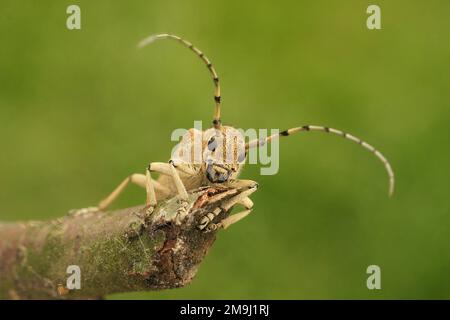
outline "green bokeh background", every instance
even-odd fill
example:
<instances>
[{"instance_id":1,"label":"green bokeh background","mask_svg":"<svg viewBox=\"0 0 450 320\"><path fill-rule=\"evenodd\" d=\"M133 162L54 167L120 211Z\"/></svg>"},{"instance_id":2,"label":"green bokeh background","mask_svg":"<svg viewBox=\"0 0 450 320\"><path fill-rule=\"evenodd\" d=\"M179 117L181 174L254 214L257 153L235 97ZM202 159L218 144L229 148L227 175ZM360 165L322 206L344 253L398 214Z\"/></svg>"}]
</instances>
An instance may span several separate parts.
<instances>
[{"instance_id":1,"label":"green bokeh background","mask_svg":"<svg viewBox=\"0 0 450 320\"><path fill-rule=\"evenodd\" d=\"M276 176L260 176L258 165L248 165L242 177L257 180L261 187L253 197L255 205L252 215L220 235L193 282L185 288L159 292L116 294L110 298L168 299L181 298L285 298L289 299L346 298L450 298L449 131L450 82L449 1L253 1L0 1L0 220L48 219L60 216L69 209L93 205L130 173L143 171L149 161L167 161L174 144L169 138L173 129L192 127L194 119L210 123L213 110L211 80L205 67L187 50L169 40L137 51L136 42L151 33L170 32L186 37L204 51L214 63L221 78L223 94L223 122L241 128L285 128L306 124L328 125L356 134L381 150L392 163L398 181L395 197L387 198L387 178L382 165L371 154L349 142L319 133L301 134L281 142L280 169ZM366 28L366 6L376 3L382 9L382 30L372 32ZM81 8L82 30L68 31L65 26L67 5L78 4ZM366 268L373 263L382 269L382 290L369 291L366 287ZM143 203L144 191L132 186L114 207L123 207Z\"/></svg>"}]
</instances>

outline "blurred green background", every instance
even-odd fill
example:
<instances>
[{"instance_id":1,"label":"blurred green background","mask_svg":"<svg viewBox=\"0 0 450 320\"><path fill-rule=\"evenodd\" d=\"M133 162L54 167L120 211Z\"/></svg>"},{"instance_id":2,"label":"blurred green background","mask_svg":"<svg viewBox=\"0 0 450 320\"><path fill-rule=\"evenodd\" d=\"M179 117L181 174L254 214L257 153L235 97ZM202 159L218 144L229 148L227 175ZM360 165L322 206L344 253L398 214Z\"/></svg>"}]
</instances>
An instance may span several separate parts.
<instances>
[{"instance_id":1,"label":"blurred green background","mask_svg":"<svg viewBox=\"0 0 450 320\"><path fill-rule=\"evenodd\" d=\"M397 191L392 199L387 198L387 178L382 164L370 153L348 141L318 133L303 134L281 141L280 173L273 176L260 176L258 165L248 165L241 177L258 180L261 188L253 196L255 206L252 215L220 235L193 282L186 288L159 292L116 294L109 298L173 299L178 298L268 299L367 298L450 298L449 128L450 85L449 1L256 1L23 1L1 0L0 9L0 220L49 219L63 215L69 209L94 205L130 173L142 172L149 161L167 161L174 143L169 138L174 128L190 128L195 120L211 121L213 111L211 79L205 67L191 52L168 40L137 51L136 43L151 33L171 32L187 38L204 51L216 66L223 87L223 122L241 128L285 128L307 124L328 125L351 132L379 148L391 162L396 173ZM72 3L81 6L82 30L69 31L66 27L66 7ZM381 266L382 290L369 291L366 287L366 267L372 264ZM379 4L382 15L382 30L373 31L366 29L367 5ZM132 186L114 207L140 205L145 199L144 191Z\"/></svg>"}]
</instances>

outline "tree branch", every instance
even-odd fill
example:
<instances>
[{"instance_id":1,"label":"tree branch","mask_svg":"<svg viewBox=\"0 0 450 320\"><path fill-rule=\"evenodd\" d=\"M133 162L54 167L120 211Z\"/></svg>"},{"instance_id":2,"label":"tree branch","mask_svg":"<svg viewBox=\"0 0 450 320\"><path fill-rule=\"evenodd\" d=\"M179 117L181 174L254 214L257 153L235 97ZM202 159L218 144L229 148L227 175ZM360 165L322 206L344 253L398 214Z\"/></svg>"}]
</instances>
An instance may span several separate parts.
<instances>
[{"instance_id":1,"label":"tree branch","mask_svg":"<svg viewBox=\"0 0 450 320\"><path fill-rule=\"evenodd\" d=\"M199 221L206 213L211 212L225 200L238 193L237 189L219 188L204 188L189 193L189 212L184 218L177 213L180 207L176 197L160 202L152 214L147 214L144 207L129 208L112 212L100 212L69 215L50 222L0 223L0 299L58 299L99 298L111 293L144 290L156 290L183 287L193 279L199 266L215 239L215 232L204 233L197 228ZM78 265L81 271L81 289L68 290L66 286L67 278L71 275L66 273L68 265ZM229 213L221 213L217 219L222 219Z\"/></svg>"}]
</instances>

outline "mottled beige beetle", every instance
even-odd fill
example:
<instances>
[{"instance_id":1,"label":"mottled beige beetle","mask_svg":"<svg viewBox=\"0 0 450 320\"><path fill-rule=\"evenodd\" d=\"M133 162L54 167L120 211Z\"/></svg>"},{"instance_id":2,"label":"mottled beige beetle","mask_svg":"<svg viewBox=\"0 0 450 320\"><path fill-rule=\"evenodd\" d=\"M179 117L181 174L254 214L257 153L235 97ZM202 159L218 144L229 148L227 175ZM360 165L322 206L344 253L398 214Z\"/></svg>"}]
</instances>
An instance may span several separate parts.
<instances>
[{"instance_id":1,"label":"mottled beige beetle","mask_svg":"<svg viewBox=\"0 0 450 320\"><path fill-rule=\"evenodd\" d=\"M149 163L145 174L132 174L121 183L110 195L100 202L93 210L104 210L119 196L130 182L146 189L147 194L146 203L150 213L159 200L176 195L182 204L187 205L188 191L204 186L210 186L225 185L242 191L213 212L209 213L200 221L199 229L207 231L214 230L218 228L226 228L249 214L253 206L253 202L249 199L249 195L256 191L258 184L250 180L239 180L238 177L245 162L247 149L258 147L280 136L288 136L296 132L309 131L320 131L335 134L355 142L376 155L383 163L387 171L389 179L389 195L393 195L394 187L394 173L389 163L381 153L369 144L354 136L339 130L323 126L307 125L286 130L261 140L253 140L246 143L241 133L235 128L221 124L221 95L218 75L209 59L198 49L189 42L175 35L167 34L161 34L148 37L139 43L139 47L143 47L159 39L172 39L182 44L194 52L206 65L212 75L215 88L214 96L215 110L212 128L202 131L191 129L182 139L172 155L172 159L168 163L158 162ZM214 224L213 219L218 216L221 211L230 209L235 204L242 205L245 210L230 216ZM192 161L196 149L202 150L199 161ZM179 215L187 214L187 208L182 206ZM160 175L157 181L152 178L152 172ZM191 161L186 161L186 155L190 155Z\"/></svg>"}]
</instances>

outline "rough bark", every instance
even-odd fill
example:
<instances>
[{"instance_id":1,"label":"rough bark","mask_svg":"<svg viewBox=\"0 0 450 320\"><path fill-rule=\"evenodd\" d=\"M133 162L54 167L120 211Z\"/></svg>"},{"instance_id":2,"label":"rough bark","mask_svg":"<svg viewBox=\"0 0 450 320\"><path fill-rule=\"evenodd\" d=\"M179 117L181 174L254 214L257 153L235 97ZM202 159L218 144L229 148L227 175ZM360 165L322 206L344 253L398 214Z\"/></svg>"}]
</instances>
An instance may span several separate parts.
<instances>
[{"instance_id":1,"label":"rough bark","mask_svg":"<svg viewBox=\"0 0 450 320\"><path fill-rule=\"evenodd\" d=\"M0 299L63 299L100 298L109 293L145 290L156 290L183 287L193 279L201 262L214 242L216 232L204 233L197 228L200 219L207 213L238 192L234 189L203 188L189 193L189 213L183 218L177 213L180 205L175 197L159 203L152 214L147 214L144 207L129 208L112 212L100 212L70 215L51 221L0 224ZM66 268L70 265L78 265L81 270L81 289L67 290L66 283L68 276ZM217 219L223 219L228 213L221 213Z\"/></svg>"}]
</instances>

